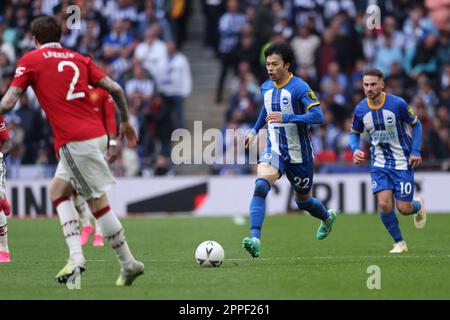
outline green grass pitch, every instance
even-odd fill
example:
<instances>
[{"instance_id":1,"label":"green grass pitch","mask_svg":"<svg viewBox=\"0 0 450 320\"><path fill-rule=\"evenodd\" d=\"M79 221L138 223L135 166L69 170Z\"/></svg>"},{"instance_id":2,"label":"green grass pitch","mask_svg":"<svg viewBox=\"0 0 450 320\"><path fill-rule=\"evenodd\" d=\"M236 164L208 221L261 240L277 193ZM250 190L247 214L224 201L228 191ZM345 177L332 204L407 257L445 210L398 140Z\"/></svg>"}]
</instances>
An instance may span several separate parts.
<instances>
[{"instance_id":1,"label":"green grass pitch","mask_svg":"<svg viewBox=\"0 0 450 320\"><path fill-rule=\"evenodd\" d=\"M136 281L132 287L116 288L114 284L119 272L119 265L110 247L93 248L91 242L84 250L87 259L86 272L82 277L80 290L70 290L54 281L54 276L65 263L68 252L57 219L19 220L13 219L9 221L9 240L13 263L0 265L0 300L11 299L251 299L450 299L450 231L450 215L428 215L428 225L422 230L415 230L411 217L399 216L400 225L409 249L408 254L394 255L388 253L392 246L392 242L377 215L339 215L332 233L327 239L319 241L314 238L319 221L309 216L293 214L267 217L263 230L261 259L252 259L241 247L242 238L248 235L248 219L245 225L236 225L231 218L170 217L160 218L128 218L122 220L126 230L126 236L135 256L146 264L145 274ZM194 254L197 245L204 240L216 240L225 248L225 260L221 268L201 268L195 263ZM372 265L380 266L381 273L381 289L368 290L367 285L367 268Z\"/></svg>"}]
</instances>

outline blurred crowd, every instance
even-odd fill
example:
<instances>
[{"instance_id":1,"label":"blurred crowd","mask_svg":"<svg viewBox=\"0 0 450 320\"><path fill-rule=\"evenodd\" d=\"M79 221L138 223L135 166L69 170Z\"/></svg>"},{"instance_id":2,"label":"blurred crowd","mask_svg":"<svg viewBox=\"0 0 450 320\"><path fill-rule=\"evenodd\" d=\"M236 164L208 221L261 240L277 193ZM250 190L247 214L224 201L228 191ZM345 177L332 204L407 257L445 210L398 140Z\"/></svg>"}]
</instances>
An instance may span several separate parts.
<instances>
[{"instance_id":1,"label":"blurred crowd","mask_svg":"<svg viewBox=\"0 0 450 320\"><path fill-rule=\"evenodd\" d=\"M190 2L185 0L3 0L0 3L0 96L5 93L13 76L18 59L34 47L29 25L35 16L50 15L57 17L63 27L62 45L92 58L102 68L105 73L122 85L129 103L130 119L139 136L139 144L137 149L122 148L120 157L113 166L115 176L159 175L171 174L170 162L171 134L174 129L184 127L184 100L192 92L192 80L189 62L185 55L180 52L187 36L186 24L190 14ZM32 89L30 87L13 111L4 117L13 143L13 151L7 159L8 173L9 178L20 178L20 165L34 165L43 169L46 176L51 176L57 162L54 152L51 131ZM81 10L79 24L73 15L79 13L70 5L77 5ZM73 25L66 24L69 20Z\"/></svg>"},{"instance_id":2,"label":"blurred crowd","mask_svg":"<svg viewBox=\"0 0 450 320\"><path fill-rule=\"evenodd\" d=\"M204 21L204 45L221 63L215 95L216 103L227 105L223 129L249 129L255 122L261 107L260 85L267 77L263 52L272 41L287 41L295 51L295 62L291 72L307 81L319 97L325 117L325 124L311 128L317 165L320 170L353 170L348 142L353 108L363 98L362 73L366 67L379 67L385 74L386 91L402 96L416 111L423 125L422 154L425 168L449 170L450 152L449 124L450 96L450 8L446 0L242 0L201 0L197 7L201 7ZM189 61L181 51L189 34L187 23L192 14L193 0L2 0L0 4L0 94L4 94L12 78L18 58L35 47L29 29L32 18L42 14L53 15L65 23L69 6L75 4L81 8L81 23L78 28L70 28L63 22L63 46L92 57L101 68L124 88L129 103L131 120L139 135L138 149L123 148L113 170L117 176L164 175L173 173L170 158L172 130L185 126L185 99L192 93L192 80ZM56 163L50 129L31 87L6 119L14 148L7 162L10 177L18 177L20 164L38 165L51 173ZM252 165L218 165L211 167L215 174L241 174L253 172ZM229 147L237 144L243 135L238 137L224 136L224 153L242 162L245 155ZM376 4L378 9L366 15L367 6Z\"/></svg>"},{"instance_id":3,"label":"blurred crowd","mask_svg":"<svg viewBox=\"0 0 450 320\"><path fill-rule=\"evenodd\" d=\"M373 67L381 69L385 76L386 91L403 97L414 109L422 122L423 129L422 156L424 160L423 168L448 170L450 151L449 127L450 93L450 6L446 0L391 0L381 1L359 0L282 0L241 1L233 0L221 1L205 0L204 10L207 14L205 44L213 50L221 63L221 73L218 79L216 97L217 103L228 103L225 115L226 128L249 128L255 123L261 106L260 84L267 79L263 52L271 41L284 41L290 43L295 53L295 63L291 72L303 79L313 88L320 100L325 119L324 124L312 127L312 137L316 155L316 163L321 171L345 171L354 170L356 166L348 166L352 159L348 136L351 126L353 108L364 98L362 75L364 68ZM238 174L251 172L255 167L225 165L214 167L213 172L220 174ZM231 85L225 87L226 74L232 74ZM235 141L224 141L224 149L232 147ZM375 9L366 14L367 7L374 4L379 6ZM366 138L364 149L368 149L368 142ZM224 92L229 92L225 99Z\"/></svg>"}]
</instances>

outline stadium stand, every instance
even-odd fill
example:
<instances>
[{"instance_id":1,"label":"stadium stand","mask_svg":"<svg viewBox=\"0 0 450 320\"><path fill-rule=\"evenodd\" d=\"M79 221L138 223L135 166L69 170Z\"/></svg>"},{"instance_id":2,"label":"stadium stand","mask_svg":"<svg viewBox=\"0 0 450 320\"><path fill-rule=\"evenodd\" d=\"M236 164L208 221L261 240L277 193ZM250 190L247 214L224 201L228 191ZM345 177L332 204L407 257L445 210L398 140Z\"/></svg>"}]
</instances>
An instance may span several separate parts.
<instances>
[{"instance_id":1,"label":"stadium stand","mask_svg":"<svg viewBox=\"0 0 450 320\"><path fill-rule=\"evenodd\" d=\"M51 14L64 21L68 5L78 5L81 9L81 25L79 29L64 28L63 45L90 56L115 80L122 84L127 93L132 121L140 136L139 146L135 151L125 148L113 169L117 176L142 176L177 174L243 174L251 172L251 168L224 168L201 166L172 166L170 159L170 134L174 129L184 127L191 131L195 120L203 120L203 128L250 128L254 122L262 105L258 87L266 79L263 52L270 41L287 41L296 52L293 72L307 81L319 96L325 116L325 123L312 129L318 169L326 172L348 171L351 158L348 145L348 135L353 107L363 98L361 75L366 67L378 67L386 74L386 90L405 98L418 114L423 126L423 169L448 170L450 153L450 8L446 0L376 1L381 10L381 28L367 29L365 9L370 1L358 0L261 1L211 0L194 1L190 0L169 1L165 0L7 0L0 3L0 94L4 93L10 82L18 59L34 47L29 30L31 19L42 14ZM21 178L23 164L42 168L42 175L51 177L56 163L49 128L31 88L6 120L15 149L7 160L9 178ZM183 84L192 80L192 90L172 91L168 74L178 67L184 74ZM173 63L175 55L179 57L184 63Z\"/></svg>"}]
</instances>

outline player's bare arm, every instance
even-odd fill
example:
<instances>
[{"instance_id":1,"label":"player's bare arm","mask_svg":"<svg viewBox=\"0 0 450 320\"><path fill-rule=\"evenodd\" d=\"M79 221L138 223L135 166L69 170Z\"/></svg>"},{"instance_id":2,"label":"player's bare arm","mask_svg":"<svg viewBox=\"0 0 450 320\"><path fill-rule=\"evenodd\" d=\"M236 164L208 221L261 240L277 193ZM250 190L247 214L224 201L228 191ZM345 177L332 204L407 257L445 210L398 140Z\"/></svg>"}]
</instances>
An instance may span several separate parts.
<instances>
[{"instance_id":1,"label":"player's bare arm","mask_svg":"<svg viewBox=\"0 0 450 320\"><path fill-rule=\"evenodd\" d=\"M117 108L119 109L121 122L119 131L120 133L120 138L125 137L127 141L128 147L135 147L137 144L137 136L132 125L128 121L128 111L126 98L123 90L119 84L108 77L105 77L97 83L97 86L102 88L109 92L114 100Z\"/></svg>"},{"instance_id":2,"label":"player's bare arm","mask_svg":"<svg viewBox=\"0 0 450 320\"><path fill-rule=\"evenodd\" d=\"M1 100L0 105L0 113L3 114L13 109L20 97L23 92L21 88L13 86L11 86L7 91Z\"/></svg>"},{"instance_id":3,"label":"player's bare arm","mask_svg":"<svg viewBox=\"0 0 450 320\"><path fill-rule=\"evenodd\" d=\"M123 90L119 84L108 77L104 77L104 78L100 80L97 84L97 86L102 88L109 92L114 100L117 107L119 109L121 122L128 122L128 111L126 98Z\"/></svg>"}]
</instances>

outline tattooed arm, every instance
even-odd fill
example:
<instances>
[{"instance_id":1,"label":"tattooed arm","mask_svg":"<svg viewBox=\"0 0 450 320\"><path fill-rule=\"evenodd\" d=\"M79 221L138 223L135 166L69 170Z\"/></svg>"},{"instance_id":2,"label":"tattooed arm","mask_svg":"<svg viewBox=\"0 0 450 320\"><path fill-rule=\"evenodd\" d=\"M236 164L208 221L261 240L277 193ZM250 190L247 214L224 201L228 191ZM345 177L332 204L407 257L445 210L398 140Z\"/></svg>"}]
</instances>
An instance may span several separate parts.
<instances>
[{"instance_id":1,"label":"tattooed arm","mask_svg":"<svg viewBox=\"0 0 450 320\"><path fill-rule=\"evenodd\" d=\"M23 92L23 91L20 87L11 86L7 91L1 100L0 105L0 113L3 114L13 109L20 97Z\"/></svg>"},{"instance_id":2,"label":"tattooed arm","mask_svg":"<svg viewBox=\"0 0 450 320\"><path fill-rule=\"evenodd\" d=\"M128 121L128 109L125 94L122 88L119 84L108 77L103 77L96 85L104 89L110 93L120 113L120 117L121 121L119 130L120 134L120 138L125 137L127 141L128 147L135 147L137 144L137 136L135 131L132 125Z\"/></svg>"},{"instance_id":3,"label":"tattooed arm","mask_svg":"<svg viewBox=\"0 0 450 320\"><path fill-rule=\"evenodd\" d=\"M104 77L104 78L100 80L97 84L97 86L102 88L109 92L114 100L117 107L119 109L121 122L128 122L128 112L127 103L126 99L125 94L122 88L119 84L108 77Z\"/></svg>"}]
</instances>

